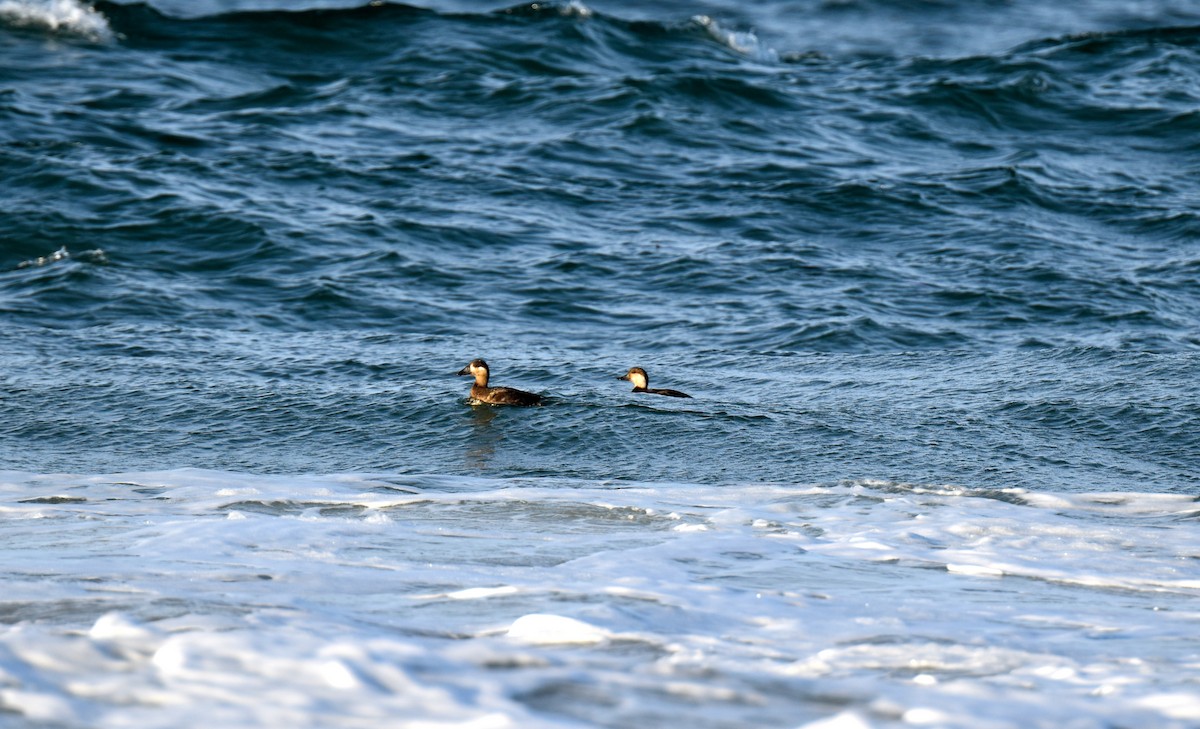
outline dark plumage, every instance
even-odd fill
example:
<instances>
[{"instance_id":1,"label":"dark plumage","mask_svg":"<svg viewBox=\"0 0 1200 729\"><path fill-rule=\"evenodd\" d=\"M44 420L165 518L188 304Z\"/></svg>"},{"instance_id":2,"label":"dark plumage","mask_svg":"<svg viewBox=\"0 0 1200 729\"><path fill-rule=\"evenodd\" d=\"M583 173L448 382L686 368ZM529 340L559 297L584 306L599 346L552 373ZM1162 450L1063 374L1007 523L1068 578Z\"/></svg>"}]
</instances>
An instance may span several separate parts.
<instances>
[{"instance_id":1,"label":"dark plumage","mask_svg":"<svg viewBox=\"0 0 1200 729\"><path fill-rule=\"evenodd\" d=\"M488 387L489 373L488 363L481 359L475 359L456 374L461 375L469 375L474 377L474 383L470 391L470 397L474 404L483 403L501 405L534 406L543 404L543 399L541 395L507 387Z\"/></svg>"},{"instance_id":2,"label":"dark plumage","mask_svg":"<svg viewBox=\"0 0 1200 729\"><path fill-rule=\"evenodd\" d=\"M668 389L653 389L647 387L648 381L648 376L644 369L637 367L633 367L623 376L618 377L617 379L631 381L634 386L632 391L636 393L643 393L654 394L672 397L685 398L691 398L691 396L678 390Z\"/></svg>"}]
</instances>

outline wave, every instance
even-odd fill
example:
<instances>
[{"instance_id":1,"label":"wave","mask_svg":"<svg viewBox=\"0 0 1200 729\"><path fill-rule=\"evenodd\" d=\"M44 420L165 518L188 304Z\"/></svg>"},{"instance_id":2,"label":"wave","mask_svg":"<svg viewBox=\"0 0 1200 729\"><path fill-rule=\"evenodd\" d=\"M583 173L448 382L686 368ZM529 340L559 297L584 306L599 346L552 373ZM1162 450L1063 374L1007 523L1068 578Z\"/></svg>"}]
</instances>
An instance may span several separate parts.
<instances>
[{"instance_id":1,"label":"wave","mask_svg":"<svg viewBox=\"0 0 1200 729\"><path fill-rule=\"evenodd\" d=\"M108 41L113 39L114 34L104 14L78 0L0 0L0 26L41 30L57 34L72 35L95 41Z\"/></svg>"},{"instance_id":2,"label":"wave","mask_svg":"<svg viewBox=\"0 0 1200 729\"><path fill-rule=\"evenodd\" d=\"M1104 31L1096 31L1067 34L1059 37L1035 40L1015 47L1011 52L1015 54L1051 54L1065 52L1095 55L1106 53L1115 48L1153 44L1193 47L1200 45L1200 25L1183 25L1179 26L1162 26Z\"/></svg>"},{"instance_id":3,"label":"wave","mask_svg":"<svg viewBox=\"0 0 1200 729\"><path fill-rule=\"evenodd\" d=\"M102 249L93 249L73 254L64 246L50 254L36 257L22 262L17 265L17 269L35 267L41 267L65 261L69 259L81 260L93 263L107 263L108 259Z\"/></svg>"},{"instance_id":4,"label":"wave","mask_svg":"<svg viewBox=\"0 0 1200 729\"><path fill-rule=\"evenodd\" d=\"M517 20L559 24L570 32L562 38L593 62L612 63L612 52L650 59L662 57L662 51L651 50L657 43L679 41L686 46L700 40L750 61L770 65L794 66L856 59L870 63L913 62L912 69L981 70L979 64L996 63L1026 65L1035 72L1008 86L1015 94L1039 94L1043 81L1036 73L1040 65L1073 54L1081 58L1127 51L1131 46L1163 44L1192 49L1200 36L1200 26L1160 27L1067 34L1020 43L1008 49L982 55L932 56L821 50L817 46L785 49L761 39L757 31L703 14L679 19L632 20L595 10L580 2L520 4L483 13L443 11L395 2L375 2L347 7L221 11L215 8L205 14L177 16L146 3L123 3L101 0L92 8L79 5L78 0L3 0L0 7L34 8L33 16L48 27L58 24L85 27L90 23L101 25L106 38L112 35L109 24L132 43L205 37L204 29L234 34L213 36L234 43L240 30L270 43L284 41L297 34L318 45L309 50L320 50L322 44L344 45L362 50L395 50L397 36L380 23L410 23L441 19L470 23L507 24ZM599 46L604 52L585 53L588 46ZM675 60L684 61L691 55L684 51Z\"/></svg>"},{"instance_id":5,"label":"wave","mask_svg":"<svg viewBox=\"0 0 1200 729\"><path fill-rule=\"evenodd\" d=\"M765 63L773 63L780 60L780 55L775 49L765 45L753 31L737 30L728 30L721 24L707 16L702 15L693 17L693 22L702 27L716 40L723 45L736 52L757 61Z\"/></svg>"},{"instance_id":6,"label":"wave","mask_svg":"<svg viewBox=\"0 0 1200 729\"><path fill-rule=\"evenodd\" d=\"M1194 619L1197 504L1193 495L989 491L858 479L837 484L749 483L717 487L693 483L611 482L545 478L499 479L371 474L256 476L230 471L170 470L90 475L0 472L0 511L8 531L0 655L6 678L5 711L15 725L200 727L214 723L249 727L373 726L399 716L414 725L497 727L651 726L671 722L707 726L815 726L865 726L878 719L954 727L1087 725L1182 726L1200 711L1187 670L1195 655Z\"/></svg>"},{"instance_id":7,"label":"wave","mask_svg":"<svg viewBox=\"0 0 1200 729\"><path fill-rule=\"evenodd\" d=\"M0 170L22 196L10 215L3 269L54 258L55 249L104 248L117 263L83 296L108 314L145 314L122 302L154 280L160 316L200 315L207 321L270 321L287 326L401 326L440 333L469 328L471 305L482 305L501 329L524 332L532 322L570 328L586 325L656 349L702 341L718 346L849 351L1095 343L1161 349L1193 346L1187 274L1156 266L1159 249L1193 239L1200 225L1185 205L1191 181L1163 161L1182 146L1179 133L1196 127L1199 91L1184 71L1197 60L1195 28L1063 37L992 55L958 58L793 59L737 22L698 16L673 22L625 19L575 4L525 4L486 13L444 13L391 2L336 9L243 11L180 19L143 4L97 4L120 42L86 50L86 63L123 69L112 81L42 69L43 76L0 96ZM7 310L45 312L35 301L55 288L29 274L0 282L20 294ZM47 208L44 201L67 191L72 205ZM67 89L57 101L43 89Z\"/></svg>"},{"instance_id":8,"label":"wave","mask_svg":"<svg viewBox=\"0 0 1200 729\"><path fill-rule=\"evenodd\" d=\"M578 31L572 35L586 46L597 43L628 52L632 47L621 36L632 36L644 42L675 38L688 43L703 40L751 60L766 63L776 63L780 54L761 41L753 31L730 28L709 16L699 15L677 21L629 20L597 12L580 2L554 3L537 2L513 6L485 13L440 12L403 3L373 2L361 6L287 10L244 10L185 16L173 15L146 3L123 3L101 0L95 6L97 15L108 18L131 43L138 44L174 38L194 38L197 32L207 28L261 35L262 39L271 42L296 33L306 33L309 40L324 43L345 42L365 51L377 44L394 51L397 37L389 32L378 32L380 23L410 23L437 18L469 23L508 24L516 20L564 23ZM354 30L356 35L339 40L339 33ZM585 25L596 26L597 30L577 30ZM237 41L236 34L222 38L230 42Z\"/></svg>"}]
</instances>

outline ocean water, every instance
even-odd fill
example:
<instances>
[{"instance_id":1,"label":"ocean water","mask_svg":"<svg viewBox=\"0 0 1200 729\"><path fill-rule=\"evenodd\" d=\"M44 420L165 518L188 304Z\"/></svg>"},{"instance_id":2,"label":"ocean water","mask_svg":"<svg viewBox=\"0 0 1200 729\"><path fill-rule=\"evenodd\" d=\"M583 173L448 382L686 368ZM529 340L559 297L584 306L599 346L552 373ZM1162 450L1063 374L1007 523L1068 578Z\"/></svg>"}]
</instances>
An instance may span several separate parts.
<instances>
[{"instance_id":1,"label":"ocean water","mask_svg":"<svg viewBox=\"0 0 1200 729\"><path fill-rule=\"evenodd\" d=\"M1196 727L1200 712L1200 6L1180 0L951 1L831 0L397 4L310 0L0 1L0 727L882 727ZM490 362L494 383L545 393L543 408L471 407L459 369L476 356ZM634 365L692 400L636 394L616 378Z\"/></svg>"}]
</instances>

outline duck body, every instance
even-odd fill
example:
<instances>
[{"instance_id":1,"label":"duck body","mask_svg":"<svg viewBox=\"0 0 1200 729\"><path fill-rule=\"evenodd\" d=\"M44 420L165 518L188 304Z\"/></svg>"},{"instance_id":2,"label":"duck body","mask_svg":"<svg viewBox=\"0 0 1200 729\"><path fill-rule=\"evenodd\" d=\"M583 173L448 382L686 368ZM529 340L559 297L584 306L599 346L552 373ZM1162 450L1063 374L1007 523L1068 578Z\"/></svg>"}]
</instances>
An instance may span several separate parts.
<instances>
[{"instance_id":1,"label":"duck body","mask_svg":"<svg viewBox=\"0 0 1200 729\"><path fill-rule=\"evenodd\" d=\"M490 387L473 385L468 396L476 403L503 405L532 406L543 404L543 398L538 394L507 387Z\"/></svg>"},{"instance_id":2,"label":"duck body","mask_svg":"<svg viewBox=\"0 0 1200 729\"><path fill-rule=\"evenodd\" d=\"M618 377L617 379L630 381L634 386L632 392L639 393L653 394L671 397L682 398L691 398L691 396L678 390L661 388L648 388L648 377L644 369L637 367L633 367L623 376Z\"/></svg>"},{"instance_id":3,"label":"duck body","mask_svg":"<svg viewBox=\"0 0 1200 729\"><path fill-rule=\"evenodd\" d=\"M544 400L541 395L507 387L488 387L490 372L487 363L481 359L476 359L471 362L456 374L473 376L474 382L469 394L471 404L483 404L529 406L543 405Z\"/></svg>"},{"instance_id":4,"label":"duck body","mask_svg":"<svg viewBox=\"0 0 1200 729\"><path fill-rule=\"evenodd\" d=\"M692 396L677 390L666 388L635 388L631 392L640 393L645 393L680 398L691 398Z\"/></svg>"}]
</instances>

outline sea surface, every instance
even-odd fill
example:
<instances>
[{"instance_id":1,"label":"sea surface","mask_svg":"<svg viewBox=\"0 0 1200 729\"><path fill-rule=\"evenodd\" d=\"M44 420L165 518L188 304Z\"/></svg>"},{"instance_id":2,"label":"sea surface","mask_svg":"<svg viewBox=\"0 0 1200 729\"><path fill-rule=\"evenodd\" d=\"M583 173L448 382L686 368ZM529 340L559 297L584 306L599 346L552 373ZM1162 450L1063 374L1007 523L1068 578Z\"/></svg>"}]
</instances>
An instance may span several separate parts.
<instances>
[{"instance_id":1,"label":"sea surface","mask_svg":"<svg viewBox=\"0 0 1200 729\"><path fill-rule=\"evenodd\" d=\"M559 727L1109 729L1200 727L1200 6L1190 0L706 0L539 2L152 1L0 0L0 728L385 727L486 729ZM460 368L486 358L494 383L544 393L542 408L471 406ZM691 400L634 393L618 377L635 365Z\"/></svg>"}]
</instances>

